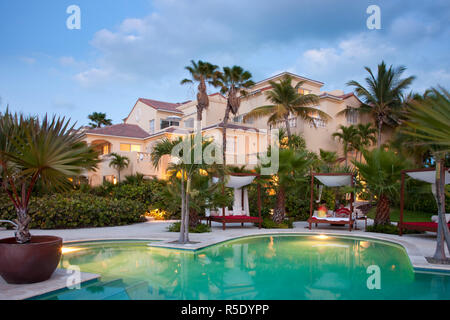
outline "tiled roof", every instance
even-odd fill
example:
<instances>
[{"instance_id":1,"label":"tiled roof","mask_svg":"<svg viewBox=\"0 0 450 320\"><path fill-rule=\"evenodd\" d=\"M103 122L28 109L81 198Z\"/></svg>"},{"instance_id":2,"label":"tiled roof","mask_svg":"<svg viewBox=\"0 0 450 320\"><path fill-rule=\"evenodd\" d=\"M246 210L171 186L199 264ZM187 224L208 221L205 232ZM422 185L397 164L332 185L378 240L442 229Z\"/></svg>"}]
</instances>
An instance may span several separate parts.
<instances>
[{"instance_id":1,"label":"tiled roof","mask_svg":"<svg viewBox=\"0 0 450 320\"><path fill-rule=\"evenodd\" d=\"M177 108L183 104L179 103L171 103L148 99L140 98L137 100L145 104L158 110L172 112L181 113L183 112L177 109Z\"/></svg>"},{"instance_id":2,"label":"tiled roof","mask_svg":"<svg viewBox=\"0 0 450 320\"><path fill-rule=\"evenodd\" d=\"M115 136L135 138L144 139L142 138L147 138L150 134L137 125L131 124L118 124L101 128L91 129L86 131L87 134L93 134L104 135Z\"/></svg>"}]
</instances>

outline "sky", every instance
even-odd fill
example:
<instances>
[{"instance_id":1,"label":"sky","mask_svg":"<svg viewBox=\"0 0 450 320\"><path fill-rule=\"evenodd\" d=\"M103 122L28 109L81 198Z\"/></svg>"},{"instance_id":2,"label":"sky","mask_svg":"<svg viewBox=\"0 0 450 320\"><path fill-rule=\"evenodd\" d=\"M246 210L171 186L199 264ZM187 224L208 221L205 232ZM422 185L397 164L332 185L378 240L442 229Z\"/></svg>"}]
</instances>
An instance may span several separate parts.
<instances>
[{"instance_id":1,"label":"sky","mask_svg":"<svg viewBox=\"0 0 450 320\"><path fill-rule=\"evenodd\" d=\"M138 98L146 98L171 102L181 102L195 98L195 86L180 86L180 81L188 75L184 68L192 60L204 60L220 66L239 65L252 73L255 83L285 70L325 83L323 90L353 90L345 84L351 80L363 81L366 76L365 65L373 69L383 60L389 65L406 67L405 77L414 74L417 78L410 89L419 92L440 85L450 90L450 0L417 1L413 0L300 0L254 1L246 0L62 0L0 0L0 111L9 106L10 110L29 114L66 116L81 125L89 123L87 116L94 111L103 112L116 123L120 123L128 114ZM378 5L381 11L381 29L368 30L366 22L370 15L366 11L369 5ZM66 22L70 15L66 11L71 4L80 7L81 29L67 29Z\"/></svg>"}]
</instances>

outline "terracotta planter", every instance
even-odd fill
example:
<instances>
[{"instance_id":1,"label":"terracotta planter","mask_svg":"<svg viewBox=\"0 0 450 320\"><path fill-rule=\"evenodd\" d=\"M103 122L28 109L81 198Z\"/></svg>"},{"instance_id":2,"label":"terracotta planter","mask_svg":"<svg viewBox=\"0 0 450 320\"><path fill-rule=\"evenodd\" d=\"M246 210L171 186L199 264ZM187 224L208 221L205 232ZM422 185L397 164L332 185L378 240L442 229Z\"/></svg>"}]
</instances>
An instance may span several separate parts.
<instances>
[{"instance_id":1,"label":"terracotta planter","mask_svg":"<svg viewBox=\"0 0 450 320\"><path fill-rule=\"evenodd\" d=\"M7 283L14 284L27 284L41 282L49 279L57 267L61 257L62 239L58 237L48 236L33 236L30 243L24 244L17 244L14 238L4 239L0 240L0 275Z\"/></svg>"}]
</instances>

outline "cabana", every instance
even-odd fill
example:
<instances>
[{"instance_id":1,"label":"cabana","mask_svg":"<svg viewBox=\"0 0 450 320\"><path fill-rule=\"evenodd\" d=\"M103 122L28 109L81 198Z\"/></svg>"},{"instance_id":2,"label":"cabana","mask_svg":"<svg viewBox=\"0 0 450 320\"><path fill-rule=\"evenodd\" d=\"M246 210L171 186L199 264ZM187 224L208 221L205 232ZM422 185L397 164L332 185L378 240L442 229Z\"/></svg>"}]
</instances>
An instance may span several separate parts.
<instances>
[{"instance_id":1,"label":"cabana","mask_svg":"<svg viewBox=\"0 0 450 320\"><path fill-rule=\"evenodd\" d=\"M314 179L316 178L324 185L329 187L354 186L354 175L351 173L312 173L311 178L311 185L310 218L308 219L309 225L309 229L311 230L313 222L316 226L320 223L323 223L337 225L349 225L349 231L351 231L355 222L353 213L354 211L353 203L354 201L354 191L352 191L350 201L350 212L347 217L337 217L334 212L330 212L324 217L319 217L318 213L314 211L313 205L314 201Z\"/></svg>"},{"instance_id":2,"label":"cabana","mask_svg":"<svg viewBox=\"0 0 450 320\"><path fill-rule=\"evenodd\" d=\"M226 188L234 188L234 198L232 210L228 208L222 208L221 212L214 210L206 210L206 217L208 220L210 226L212 221L219 222L223 224L223 230L226 230L226 223L241 223L242 227L246 223L255 223L259 224L259 229L261 229L262 218L261 215L261 187L258 183L258 199L257 203L259 216L255 217L250 216L248 193L247 186L251 184L258 175L259 174L243 173L231 173L227 179ZM216 183L218 182L218 178L214 178Z\"/></svg>"},{"instance_id":3,"label":"cabana","mask_svg":"<svg viewBox=\"0 0 450 320\"><path fill-rule=\"evenodd\" d=\"M400 206L400 220L398 225L399 231L399 235L402 236L403 230L409 230L424 231L437 232L438 224L438 220L436 215L432 217L431 221L421 222L404 222L404 204L405 182L406 175L416 180L419 180L428 183L432 185L432 193L436 198L436 187L435 183L436 177L436 169L432 168L422 168L424 169L404 170L402 172L401 183ZM445 173L444 184L450 184L450 175L449 168L445 168Z\"/></svg>"}]
</instances>

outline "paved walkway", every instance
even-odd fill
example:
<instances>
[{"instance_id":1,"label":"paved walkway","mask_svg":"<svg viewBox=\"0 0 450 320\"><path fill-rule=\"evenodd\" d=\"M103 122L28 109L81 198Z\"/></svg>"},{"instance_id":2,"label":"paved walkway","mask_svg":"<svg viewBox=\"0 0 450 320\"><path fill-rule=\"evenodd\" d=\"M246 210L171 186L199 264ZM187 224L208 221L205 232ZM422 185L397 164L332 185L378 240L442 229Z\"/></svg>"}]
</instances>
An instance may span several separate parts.
<instances>
[{"instance_id":1,"label":"paved walkway","mask_svg":"<svg viewBox=\"0 0 450 320\"><path fill-rule=\"evenodd\" d=\"M156 246L187 249L198 249L235 238L247 236L266 234L298 233L307 234L325 234L349 236L356 236L391 241L402 245L406 250L414 267L418 269L438 269L450 271L450 265L433 265L427 262L425 258L433 255L435 248L436 237L433 233L400 236L365 232L362 230L358 230L350 232L344 227L333 227L325 225L319 225L319 227L308 230L306 222L296 222L293 229L258 229L251 224L247 224L243 227L238 224L227 224L227 230L223 231L220 224L213 222L212 232L201 234L190 234L190 240L195 244L179 245L171 243L178 239L178 233L167 232L167 227L174 221L148 221L148 222L126 226L116 227L96 228L65 230L32 230L32 234L37 235L52 235L62 237L66 244L74 241L87 240L132 239L160 240L152 245ZM13 231L0 229L0 238L10 237L13 236ZM363 223L359 222L358 226L363 228Z\"/></svg>"}]
</instances>

